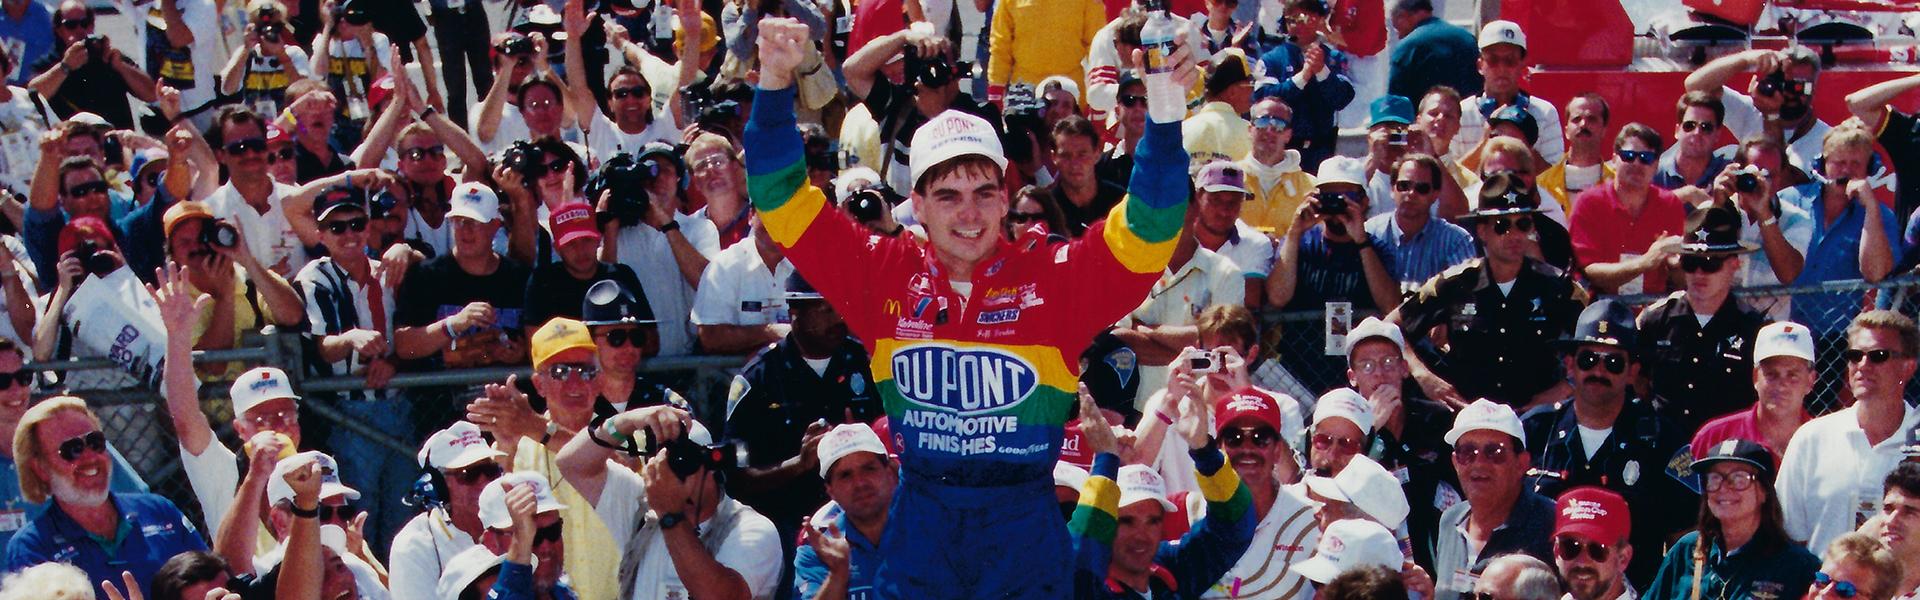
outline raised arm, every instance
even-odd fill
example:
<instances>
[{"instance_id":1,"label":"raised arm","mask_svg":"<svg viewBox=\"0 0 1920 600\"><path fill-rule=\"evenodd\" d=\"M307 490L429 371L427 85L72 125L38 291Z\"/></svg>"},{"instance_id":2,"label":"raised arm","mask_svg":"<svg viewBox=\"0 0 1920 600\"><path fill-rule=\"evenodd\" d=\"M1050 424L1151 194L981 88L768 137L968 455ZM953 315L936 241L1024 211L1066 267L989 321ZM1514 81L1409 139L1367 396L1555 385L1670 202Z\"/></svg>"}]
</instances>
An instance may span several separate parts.
<instances>
[{"instance_id":1,"label":"raised arm","mask_svg":"<svg viewBox=\"0 0 1920 600\"><path fill-rule=\"evenodd\" d=\"M1872 130L1877 132L1881 130L1889 109L1888 104L1902 94L1920 86L1920 74L1918 74L1873 84L1852 93L1845 97L1849 110Z\"/></svg>"},{"instance_id":2,"label":"raised arm","mask_svg":"<svg viewBox=\"0 0 1920 600\"><path fill-rule=\"evenodd\" d=\"M200 456L213 441L213 432L199 403L197 375L192 367L193 328L202 310L213 304L211 295L194 293L182 265L170 262L156 277L157 284L151 287L168 333L163 381L163 392L171 421L182 448L193 456Z\"/></svg>"},{"instance_id":3,"label":"raised arm","mask_svg":"<svg viewBox=\"0 0 1920 600\"><path fill-rule=\"evenodd\" d=\"M565 69L568 75L563 80L581 132L589 133L594 122L593 116L598 110L598 104L590 90L581 41L588 26L588 20L582 0L567 0L564 9L564 27L568 37L563 46Z\"/></svg>"},{"instance_id":4,"label":"raised arm","mask_svg":"<svg viewBox=\"0 0 1920 600\"><path fill-rule=\"evenodd\" d=\"M1709 62L1686 77L1684 84L1686 91L1719 92L1733 77L1745 72L1767 72L1777 54L1771 50L1754 49L1720 57Z\"/></svg>"},{"instance_id":5,"label":"raised arm","mask_svg":"<svg viewBox=\"0 0 1920 600\"><path fill-rule=\"evenodd\" d=\"M1880 282L1892 273L1894 259L1892 245L1897 238L1889 234L1888 229L1896 229L1886 222L1885 209L1880 205L1867 180L1863 178L1849 182L1847 191L1850 197L1860 204L1864 214L1859 251L1859 268L1864 279L1869 282Z\"/></svg>"},{"instance_id":6,"label":"raised arm","mask_svg":"<svg viewBox=\"0 0 1920 600\"><path fill-rule=\"evenodd\" d=\"M676 61L678 86L670 94L667 106L677 125L685 126L694 121L686 104L683 92L698 80L703 66L700 60L701 52L696 41L705 34L699 36L687 34L677 52ZM683 32L705 31L699 0L679 0L676 7L676 16ZM791 83L791 70L786 75ZM763 88L767 82L762 81ZM639 62L631 62L637 66Z\"/></svg>"},{"instance_id":7,"label":"raised arm","mask_svg":"<svg viewBox=\"0 0 1920 600\"><path fill-rule=\"evenodd\" d=\"M279 574L275 595L280 600L319 600L319 592L323 579L323 555L321 550L320 525L316 517L296 517L292 521ZM295 494L293 499L295 511L317 511L320 482L318 463L311 463L287 474L287 479Z\"/></svg>"},{"instance_id":8,"label":"raised arm","mask_svg":"<svg viewBox=\"0 0 1920 600\"><path fill-rule=\"evenodd\" d=\"M227 64L223 67L219 79L219 93L223 95L237 94L242 88L246 70L254 53L258 47L257 35L252 24L248 24L245 31L243 46L232 53Z\"/></svg>"},{"instance_id":9,"label":"raised arm","mask_svg":"<svg viewBox=\"0 0 1920 600\"><path fill-rule=\"evenodd\" d=\"M512 64L511 60L503 56L495 68L493 84L483 99L479 109L472 118L473 122L472 133L480 143L491 143L498 129L510 91Z\"/></svg>"},{"instance_id":10,"label":"raised arm","mask_svg":"<svg viewBox=\"0 0 1920 600\"><path fill-rule=\"evenodd\" d=\"M352 164L375 166L380 164L402 128L412 123L412 113L419 109L418 95L413 89L411 81L405 77L395 77L393 99L377 118L360 145L353 150L350 157ZM397 46L392 46L389 56L396 63L390 71L405 74L404 66L399 64L400 56Z\"/></svg>"}]
</instances>

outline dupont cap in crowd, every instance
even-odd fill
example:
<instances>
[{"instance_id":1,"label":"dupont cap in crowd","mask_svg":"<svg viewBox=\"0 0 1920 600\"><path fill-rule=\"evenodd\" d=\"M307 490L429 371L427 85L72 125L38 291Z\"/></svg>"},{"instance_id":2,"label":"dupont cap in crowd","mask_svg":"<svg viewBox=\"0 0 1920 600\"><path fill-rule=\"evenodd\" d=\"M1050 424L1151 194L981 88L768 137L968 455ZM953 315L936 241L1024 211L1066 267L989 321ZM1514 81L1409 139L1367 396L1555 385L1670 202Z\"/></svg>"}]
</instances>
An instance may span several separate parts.
<instances>
[{"instance_id":1,"label":"dupont cap in crowd","mask_svg":"<svg viewBox=\"0 0 1920 600\"><path fill-rule=\"evenodd\" d=\"M1374 422L1374 416L1371 403L1352 388L1340 387L1329 391L1321 396L1316 403L1312 423L1316 427L1322 422L1332 418L1342 418L1352 423L1364 434L1371 434Z\"/></svg>"},{"instance_id":2,"label":"dupont cap in crowd","mask_svg":"<svg viewBox=\"0 0 1920 600\"><path fill-rule=\"evenodd\" d=\"M293 392L288 376L279 368L262 366L254 368L244 373L234 381L230 388L233 412L236 417L243 416L254 407L271 400L283 398L298 400L299 396Z\"/></svg>"},{"instance_id":3,"label":"dupont cap in crowd","mask_svg":"<svg viewBox=\"0 0 1920 600\"><path fill-rule=\"evenodd\" d=\"M447 217L463 217L484 223L499 221L501 216L498 196L491 188L481 182L465 182L455 188L449 201L450 208L446 214Z\"/></svg>"},{"instance_id":4,"label":"dupont cap in crowd","mask_svg":"<svg viewBox=\"0 0 1920 600\"><path fill-rule=\"evenodd\" d=\"M333 457L318 451L306 451L276 463L267 487L267 498L270 505L276 505L283 501L292 501L295 495L294 491L285 479L288 473L311 463L318 463L322 485L318 498L322 500L344 495L348 500L357 500L360 496L359 492L341 483L338 472L338 465Z\"/></svg>"}]
</instances>

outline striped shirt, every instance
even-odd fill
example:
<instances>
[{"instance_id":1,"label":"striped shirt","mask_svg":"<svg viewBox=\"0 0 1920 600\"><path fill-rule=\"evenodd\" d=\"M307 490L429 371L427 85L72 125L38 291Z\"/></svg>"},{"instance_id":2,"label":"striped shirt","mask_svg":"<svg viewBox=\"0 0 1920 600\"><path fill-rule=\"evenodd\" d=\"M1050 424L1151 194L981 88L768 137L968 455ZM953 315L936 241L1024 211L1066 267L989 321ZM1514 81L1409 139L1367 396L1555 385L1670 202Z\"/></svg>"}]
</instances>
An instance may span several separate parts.
<instances>
[{"instance_id":1,"label":"striped shirt","mask_svg":"<svg viewBox=\"0 0 1920 600\"><path fill-rule=\"evenodd\" d=\"M1364 227L1378 248L1391 257L1391 270L1403 291L1414 289L1441 272L1476 256L1472 235L1463 228L1441 219L1429 219L1426 225L1410 237L1403 232L1393 214L1387 213L1368 219Z\"/></svg>"},{"instance_id":2,"label":"striped shirt","mask_svg":"<svg viewBox=\"0 0 1920 600\"><path fill-rule=\"evenodd\" d=\"M1200 596L1204 600L1246 599L1305 600L1313 596L1314 588L1305 578L1292 571L1292 566L1308 559L1313 553L1320 534L1313 507L1304 496L1305 491L1282 485L1273 504L1258 522L1251 545L1231 570ZM1197 522L1206 515L1204 498L1188 495L1188 512L1190 520Z\"/></svg>"}]
</instances>

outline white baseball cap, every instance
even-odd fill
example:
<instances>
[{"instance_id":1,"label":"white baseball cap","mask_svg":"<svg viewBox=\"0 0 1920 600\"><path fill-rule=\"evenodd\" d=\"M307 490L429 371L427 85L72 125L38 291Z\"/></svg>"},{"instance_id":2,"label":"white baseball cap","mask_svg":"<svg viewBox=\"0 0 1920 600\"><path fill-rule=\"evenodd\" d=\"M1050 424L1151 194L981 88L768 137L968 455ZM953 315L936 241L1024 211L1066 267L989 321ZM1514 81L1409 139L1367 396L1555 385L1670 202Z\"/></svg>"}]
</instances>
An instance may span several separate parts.
<instances>
[{"instance_id":1,"label":"white baseball cap","mask_svg":"<svg viewBox=\"0 0 1920 600\"><path fill-rule=\"evenodd\" d=\"M1331 418L1343 418L1350 421L1365 434L1370 434L1373 428L1374 416L1371 403L1352 388L1340 387L1329 391L1321 396L1316 403L1311 424L1316 427L1322 422Z\"/></svg>"},{"instance_id":2,"label":"white baseball cap","mask_svg":"<svg viewBox=\"0 0 1920 600\"><path fill-rule=\"evenodd\" d=\"M1083 487L1090 474L1086 469L1065 461L1057 461L1054 466L1053 475L1055 487L1066 487L1078 490Z\"/></svg>"},{"instance_id":3,"label":"white baseball cap","mask_svg":"<svg viewBox=\"0 0 1920 600\"><path fill-rule=\"evenodd\" d=\"M1321 163L1314 177L1315 187L1333 183L1344 183L1361 186L1365 186L1365 164L1362 159L1337 155L1328 158Z\"/></svg>"},{"instance_id":4,"label":"white baseball cap","mask_svg":"<svg viewBox=\"0 0 1920 600\"><path fill-rule=\"evenodd\" d=\"M465 182L455 188L449 201L449 207L446 217L465 217L484 223L501 220L498 195L487 185L477 182Z\"/></svg>"},{"instance_id":5,"label":"white baseball cap","mask_svg":"<svg viewBox=\"0 0 1920 600\"><path fill-rule=\"evenodd\" d=\"M1293 566L1292 571L1318 584L1326 584L1347 571L1368 566L1380 566L1394 572L1400 571L1405 559L1393 534L1380 524L1362 519L1345 519L1330 524L1319 539L1314 556Z\"/></svg>"},{"instance_id":6,"label":"white baseball cap","mask_svg":"<svg viewBox=\"0 0 1920 600\"><path fill-rule=\"evenodd\" d=\"M306 451L277 462L268 483L267 496L270 505L276 505L282 501L292 501L295 493L284 477L295 469L315 462L320 466L322 483L319 499L324 500L343 495L349 500L357 500L360 496L359 492L341 483L338 473L338 465L333 457L318 451Z\"/></svg>"},{"instance_id":7,"label":"white baseball cap","mask_svg":"<svg viewBox=\"0 0 1920 600\"><path fill-rule=\"evenodd\" d=\"M293 392L288 376L280 368L262 366L252 369L242 374L230 387L233 411L236 417L243 417L247 411L267 401L282 398L298 400L299 396Z\"/></svg>"},{"instance_id":8,"label":"white baseball cap","mask_svg":"<svg viewBox=\"0 0 1920 600\"><path fill-rule=\"evenodd\" d=\"M1373 460L1363 455L1357 455L1334 477L1310 476L1304 479L1312 493L1331 500L1353 504L1370 518L1390 528L1397 528L1408 516L1410 507L1397 477Z\"/></svg>"},{"instance_id":9,"label":"white baseball cap","mask_svg":"<svg viewBox=\"0 0 1920 600\"><path fill-rule=\"evenodd\" d=\"M492 529L508 529L512 527L512 517L508 509L505 496L508 486L531 486L536 499L535 515L565 509L569 507L557 500L547 482L539 476L531 473L519 472L506 474L492 482L482 489L478 501L478 516L483 526Z\"/></svg>"},{"instance_id":10,"label":"white baseball cap","mask_svg":"<svg viewBox=\"0 0 1920 600\"><path fill-rule=\"evenodd\" d=\"M816 449L818 457L820 477L827 478L833 464L840 459L857 452L868 452L884 458L887 454L884 444L869 425L862 423L850 423L836 426L819 439Z\"/></svg>"},{"instance_id":11,"label":"white baseball cap","mask_svg":"<svg viewBox=\"0 0 1920 600\"><path fill-rule=\"evenodd\" d=\"M469 421L457 421L452 425L435 433L426 440L417 456L420 466L442 471L466 467L487 459L505 458L505 453L493 448L482 436L481 430Z\"/></svg>"},{"instance_id":12,"label":"white baseball cap","mask_svg":"<svg viewBox=\"0 0 1920 600\"><path fill-rule=\"evenodd\" d=\"M1512 44L1524 51L1527 49L1527 40L1524 32L1517 23L1507 20L1496 20L1486 24L1479 33L1478 40L1478 47L1484 49L1499 44Z\"/></svg>"},{"instance_id":13,"label":"white baseball cap","mask_svg":"<svg viewBox=\"0 0 1920 600\"><path fill-rule=\"evenodd\" d=\"M1811 362L1815 361L1815 351L1810 329L1803 325L1789 321L1768 323L1760 329L1755 340L1753 359L1755 365L1768 358L1779 356L1788 356L1800 358Z\"/></svg>"},{"instance_id":14,"label":"white baseball cap","mask_svg":"<svg viewBox=\"0 0 1920 600\"><path fill-rule=\"evenodd\" d=\"M1397 347L1404 351L1406 347L1405 338L1399 328L1378 317L1369 316L1361 321L1346 336L1347 345L1346 353L1350 358L1353 351L1361 342L1375 338L1382 338L1393 343Z\"/></svg>"},{"instance_id":15,"label":"white baseball cap","mask_svg":"<svg viewBox=\"0 0 1920 600\"><path fill-rule=\"evenodd\" d=\"M1511 407L1482 398L1476 400L1464 408L1456 415L1453 427L1444 436L1444 441L1450 445L1456 444L1459 438L1466 433L1477 430L1490 430L1508 434L1525 444L1525 436L1520 419Z\"/></svg>"},{"instance_id":16,"label":"white baseball cap","mask_svg":"<svg viewBox=\"0 0 1920 600\"><path fill-rule=\"evenodd\" d=\"M323 524L319 530L319 537L322 546L331 550L343 558L352 556L346 546L347 536L346 532L341 526L330 524Z\"/></svg>"},{"instance_id":17,"label":"white baseball cap","mask_svg":"<svg viewBox=\"0 0 1920 600\"><path fill-rule=\"evenodd\" d=\"M441 600L459 600L466 588L486 574L495 571L504 561L504 557L493 553L483 545L475 544L448 560L436 586L435 597Z\"/></svg>"},{"instance_id":18,"label":"white baseball cap","mask_svg":"<svg viewBox=\"0 0 1920 600\"><path fill-rule=\"evenodd\" d=\"M1121 491L1119 506L1124 507L1139 502L1150 500L1157 501L1165 511L1175 511L1177 507L1167 498L1166 483L1160 474L1150 467L1143 465L1126 465L1119 470L1117 483Z\"/></svg>"},{"instance_id":19,"label":"white baseball cap","mask_svg":"<svg viewBox=\"0 0 1920 600\"><path fill-rule=\"evenodd\" d=\"M883 182L879 173L870 167L860 166L853 166L842 171L832 181L834 188L834 197L837 202L845 202L855 190Z\"/></svg>"},{"instance_id":20,"label":"white baseball cap","mask_svg":"<svg viewBox=\"0 0 1920 600\"><path fill-rule=\"evenodd\" d=\"M913 135L910 146L910 172L912 181L917 185L923 174L933 166L958 157L973 155L989 158L1004 171L1007 161L998 134L988 121L980 117L955 110L946 110L918 128Z\"/></svg>"}]
</instances>

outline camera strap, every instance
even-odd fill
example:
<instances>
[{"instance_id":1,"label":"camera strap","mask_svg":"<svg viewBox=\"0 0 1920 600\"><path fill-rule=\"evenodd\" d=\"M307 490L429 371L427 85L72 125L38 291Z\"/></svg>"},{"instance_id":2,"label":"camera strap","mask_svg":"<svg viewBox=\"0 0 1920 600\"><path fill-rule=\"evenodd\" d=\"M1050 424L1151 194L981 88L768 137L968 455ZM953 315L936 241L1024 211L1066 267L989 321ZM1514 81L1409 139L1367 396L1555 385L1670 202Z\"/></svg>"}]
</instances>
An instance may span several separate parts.
<instances>
[{"instance_id":1,"label":"camera strap","mask_svg":"<svg viewBox=\"0 0 1920 600\"><path fill-rule=\"evenodd\" d=\"M653 539L662 534L657 516L642 497L640 509L642 516L633 534L628 537L620 555L620 562L617 573L621 588L618 598L635 598L639 567L644 563ZM714 513L704 524L688 522L682 526L698 528L698 536L709 555L717 556L722 545L732 536L740 521L745 507L722 491Z\"/></svg>"}]
</instances>

